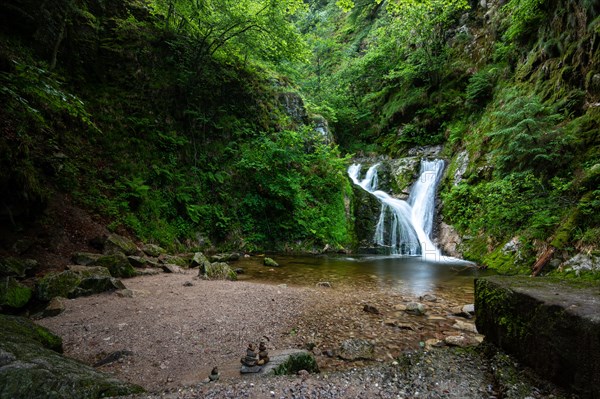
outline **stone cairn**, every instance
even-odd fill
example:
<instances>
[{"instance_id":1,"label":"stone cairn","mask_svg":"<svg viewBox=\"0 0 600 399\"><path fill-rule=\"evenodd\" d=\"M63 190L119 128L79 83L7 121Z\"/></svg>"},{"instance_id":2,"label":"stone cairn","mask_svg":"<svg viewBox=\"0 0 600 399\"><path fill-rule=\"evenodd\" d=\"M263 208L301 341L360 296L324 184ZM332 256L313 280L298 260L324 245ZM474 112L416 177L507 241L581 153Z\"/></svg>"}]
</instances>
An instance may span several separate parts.
<instances>
[{"instance_id":1,"label":"stone cairn","mask_svg":"<svg viewBox=\"0 0 600 399\"><path fill-rule=\"evenodd\" d=\"M220 374L216 365L212 370L210 375L209 376L209 380L213 382L219 380L220 376Z\"/></svg>"},{"instance_id":2,"label":"stone cairn","mask_svg":"<svg viewBox=\"0 0 600 399\"><path fill-rule=\"evenodd\" d=\"M249 344L246 350L246 355L240 359L242 364L240 371L242 374L251 373L257 373L261 371L263 365L269 361L268 352L267 352L265 343L261 342L258 349L258 358L254 344L252 343Z\"/></svg>"}]
</instances>

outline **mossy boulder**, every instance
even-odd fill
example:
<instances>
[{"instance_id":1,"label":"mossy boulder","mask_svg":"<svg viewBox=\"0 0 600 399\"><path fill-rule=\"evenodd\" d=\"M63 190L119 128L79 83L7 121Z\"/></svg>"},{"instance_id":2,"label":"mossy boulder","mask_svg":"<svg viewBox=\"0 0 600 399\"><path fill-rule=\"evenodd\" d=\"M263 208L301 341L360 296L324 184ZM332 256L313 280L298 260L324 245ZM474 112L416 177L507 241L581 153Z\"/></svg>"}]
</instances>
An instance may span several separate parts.
<instances>
[{"instance_id":1,"label":"mossy boulder","mask_svg":"<svg viewBox=\"0 0 600 399\"><path fill-rule=\"evenodd\" d=\"M0 279L0 306L5 306L16 309L22 308L28 303L32 296L32 289L22 284L13 277L4 277Z\"/></svg>"},{"instance_id":2,"label":"mossy boulder","mask_svg":"<svg viewBox=\"0 0 600 399\"><path fill-rule=\"evenodd\" d=\"M201 271L201 273L204 273L207 265L210 266L210 262L202 252L195 252L193 256L191 262L191 267L199 267Z\"/></svg>"},{"instance_id":3,"label":"mossy boulder","mask_svg":"<svg viewBox=\"0 0 600 399\"><path fill-rule=\"evenodd\" d=\"M227 263L223 262L215 262L204 266L206 267L204 271L200 270L199 277L209 280L229 280L233 281L237 280L237 274Z\"/></svg>"},{"instance_id":4,"label":"mossy boulder","mask_svg":"<svg viewBox=\"0 0 600 399\"><path fill-rule=\"evenodd\" d=\"M138 251L136 244L130 239L126 237L115 234L110 234L107 238L104 244L104 253L109 254L122 253L126 255L135 255Z\"/></svg>"},{"instance_id":5,"label":"mossy boulder","mask_svg":"<svg viewBox=\"0 0 600 399\"><path fill-rule=\"evenodd\" d=\"M98 258L95 262L91 263L91 265L104 267L108 269L113 277L122 278L132 277L137 275L136 271L130 263L126 255L120 252L109 255L105 255Z\"/></svg>"},{"instance_id":6,"label":"mossy boulder","mask_svg":"<svg viewBox=\"0 0 600 399\"><path fill-rule=\"evenodd\" d=\"M4 277L9 276L23 278L29 273L33 271L37 268L38 264L36 260L30 259L23 259L12 257L0 258L0 277Z\"/></svg>"},{"instance_id":7,"label":"mossy boulder","mask_svg":"<svg viewBox=\"0 0 600 399\"><path fill-rule=\"evenodd\" d=\"M157 245L153 244L147 244L143 245L142 250L146 255L153 257L157 257L167 252L164 249Z\"/></svg>"},{"instance_id":8,"label":"mossy boulder","mask_svg":"<svg viewBox=\"0 0 600 399\"><path fill-rule=\"evenodd\" d=\"M40 300L46 302L55 297L69 297L70 293L75 290L81 281L81 276L73 271L67 270L63 272L50 272L40 279L38 281L36 287L36 297Z\"/></svg>"},{"instance_id":9,"label":"mossy boulder","mask_svg":"<svg viewBox=\"0 0 600 399\"><path fill-rule=\"evenodd\" d=\"M39 280L36 287L36 295L39 300L46 302L56 297L61 297L72 298L91 295L103 292L124 289L126 288L121 281L111 276L107 268L102 267L70 266L69 269L59 273L55 272L49 273Z\"/></svg>"},{"instance_id":10,"label":"mossy boulder","mask_svg":"<svg viewBox=\"0 0 600 399\"><path fill-rule=\"evenodd\" d=\"M25 318L0 315L0 362L0 398L87 398L92 399L113 396L127 395L144 392L141 387L120 381L110 375L99 372L90 367L60 355L62 344L61 339L46 329L37 325Z\"/></svg>"},{"instance_id":11,"label":"mossy boulder","mask_svg":"<svg viewBox=\"0 0 600 399\"><path fill-rule=\"evenodd\" d=\"M268 267L279 267L280 265L275 261L271 258L267 257L265 257L263 261L263 264Z\"/></svg>"},{"instance_id":12,"label":"mossy boulder","mask_svg":"<svg viewBox=\"0 0 600 399\"><path fill-rule=\"evenodd\" d=\"M184 268L188 268L190 263L190 262L184 259L183 257L175 255L165 255L160 258L160 260L165 264L173 264Z\"/></svg>"}]
</instances>

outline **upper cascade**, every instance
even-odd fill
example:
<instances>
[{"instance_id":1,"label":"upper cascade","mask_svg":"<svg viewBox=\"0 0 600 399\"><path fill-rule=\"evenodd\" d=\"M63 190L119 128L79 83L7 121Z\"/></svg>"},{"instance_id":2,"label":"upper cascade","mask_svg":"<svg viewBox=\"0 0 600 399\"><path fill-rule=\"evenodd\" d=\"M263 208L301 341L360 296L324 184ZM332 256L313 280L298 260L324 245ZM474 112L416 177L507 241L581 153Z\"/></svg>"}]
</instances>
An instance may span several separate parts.
<instances>
[{"instance_id":1,"label":"upper cascade","mask_svg":"<svg viewBox=\"0 0 600 399\"><path fill-rule=\"evenodd\" d=\"M413 184L407 201L397 199L378 189L378 177L377 173L380 163L371 166L362 180L361 177L362 164L354 164L349 167L348 173L353 182L377 198L382 205L380 214L373 240L379 246L388 248L393 255L419 256L432 261L440 261L445 259L430 238L433 228L436 189L444 169L444 160L422 160L419 179Z\"/></svg>"}]
</instances>

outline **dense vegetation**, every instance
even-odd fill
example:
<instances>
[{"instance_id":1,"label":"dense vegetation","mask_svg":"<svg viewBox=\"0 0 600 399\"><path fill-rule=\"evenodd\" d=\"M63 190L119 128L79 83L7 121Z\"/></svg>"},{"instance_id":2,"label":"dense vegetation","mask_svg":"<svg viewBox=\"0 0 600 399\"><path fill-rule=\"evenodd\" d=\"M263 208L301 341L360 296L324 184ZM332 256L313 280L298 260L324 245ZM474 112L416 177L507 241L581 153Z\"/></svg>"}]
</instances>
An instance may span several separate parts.
<instances>
[{"instance_id":1,"label":"dense vegetation","mask_svg":"<svg viewBox=\"0 0 600 399\"><path fill-rule=\"evenodd\" d=\"M302 1L145 1L108 2L64 0L46 3L11 1L2 3L0 62L2 140L0 184L7 195L2 199L3 217L17 229L28 220L38 220L47 201L55 192L68 192L76 202L109 219L111 229L128 229L140 238L167 245L229 246L246 250L273 249L292 244L305 248L347 245L351 240L344 200L348 185L344 162L335 146L315 130L294 89L280 71L287 65L306 57L306 45L290 20L303 6Z\"/></svg>"},{"instance_id":2,"label":"dense vegetation","mask_svg":"<svg viewBox=\"0 0 600 399\"><path fill-rule=\"evenodd\" d=\"M442 188L443 218L465 238L463 249L467 257L499 268L529 267L542 250L551 245L564 255L598 250L600 237L600 106L600 5L590 0L511 0L506 2L454 0L233 1L135 0L120 1L66 0L39 3L29 0L10 0L0 4L0 129L0 186L3 192L1 217L15 228L39 218L48 199L57 192L68 193L77 203L109 219L111 229L127 229L139 237L166 245L215 246L253 250L351 247L353 241L351 188L345 176L346 154L381 154L402 158L414 146L441 145L450 165ZM314 127L323 117L328 121L340 150ZM504 245L518 237L519 251L506 253Z\"/></svg>"}]
</instances>

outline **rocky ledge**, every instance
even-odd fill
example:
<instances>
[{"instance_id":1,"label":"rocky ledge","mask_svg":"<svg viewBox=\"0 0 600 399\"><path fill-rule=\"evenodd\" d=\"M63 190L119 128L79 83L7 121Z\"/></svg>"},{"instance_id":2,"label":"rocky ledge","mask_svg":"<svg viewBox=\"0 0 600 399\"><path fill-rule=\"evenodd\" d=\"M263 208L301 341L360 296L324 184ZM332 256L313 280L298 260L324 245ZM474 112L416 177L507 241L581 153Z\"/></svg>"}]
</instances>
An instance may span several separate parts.
<instances>
[{"instance_id":1,"label":"rocky ledge","mask_svg":"<svg viewBox=\"0 0 600 399\"><path fill-rule=\"evenodd\" d=\"M576 287L569 283L524 277L493 276L476 280L475 289L476 325L479 332L485 335L485 339L512 354L526 365L537 371L540 375L576 392L583 398L593 398L600 397L600 311L600 286Z\"/></svg>"}]
</instances>

